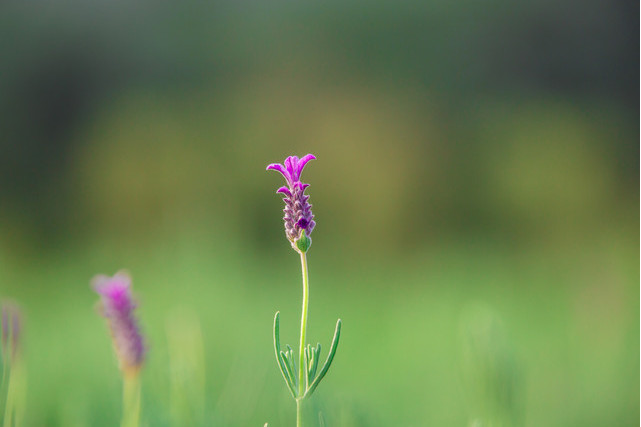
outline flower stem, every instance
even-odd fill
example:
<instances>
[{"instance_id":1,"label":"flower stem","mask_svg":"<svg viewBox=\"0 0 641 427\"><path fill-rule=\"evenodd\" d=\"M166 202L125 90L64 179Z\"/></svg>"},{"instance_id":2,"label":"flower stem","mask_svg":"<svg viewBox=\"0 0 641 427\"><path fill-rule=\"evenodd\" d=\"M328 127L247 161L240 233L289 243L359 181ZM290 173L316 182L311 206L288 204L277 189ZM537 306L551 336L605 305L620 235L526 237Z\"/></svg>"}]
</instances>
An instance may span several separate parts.
<instances>
[{"instance_id":1,"label":"flower stem","mask_svg":"<svg viewBox=\"0 0 641 427\"><path fill-rule=\"evenodd\" d=\"M3 368L2 379L0 387L0 405L4 405L2 412L5 414L4 419L5 421L3 425L7 423L7 418L10 414L9 399L9 386L10 372L8 368L8 356L7 352L3 352Z\"/></svg>"},{"instance_id":2,"label":"flower stem","mask_svg":"<svg viewBox=\"0 0 641 427\"><path fill-rule=\"evenodd\" d=\"M11 427L13 423L12 421L14 402L13 398L12 389L13 389L12 384L14 380L12 374L10 369L8 375L7 373L8 381L6 395L4 419L3 427Z\"/></svg>"},{"instance_id":3,"label":"flower stem","mask_svg":"<svg viewBox=\"0 0 641 427\"><path fill-rule=\"evenodd\" d=\"M306 252L300 252L303 284L303 296L301 320L300 347L299 356L299 390L297 402L297 427L301 427L302 409L302 404L301 400L305 393L306 388L305 373L306 366L304 353L306 342L306 335L307 317L309 294L309 289L308 270L306 256Z\"/></svg>"},{"instance_id":4,"label":"flower stem","mask_svg":"<svg viewBox=\"0 0 641 427\"><path fill-rule=\"evenodd\" d=\"M123 382L123 415L121 427L138 427L140 414L140 383L138 374L132 375L124 375Z\"/></svg>"}]
</instances>

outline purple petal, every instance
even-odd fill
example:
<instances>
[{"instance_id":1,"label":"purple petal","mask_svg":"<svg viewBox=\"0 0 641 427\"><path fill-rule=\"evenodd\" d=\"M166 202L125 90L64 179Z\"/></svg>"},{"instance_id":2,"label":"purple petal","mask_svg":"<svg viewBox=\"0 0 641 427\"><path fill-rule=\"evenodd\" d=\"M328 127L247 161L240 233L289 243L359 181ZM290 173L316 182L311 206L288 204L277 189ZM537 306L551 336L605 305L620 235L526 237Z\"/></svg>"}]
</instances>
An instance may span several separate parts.
<instances>
[{"instance_id":1,"label":"purple petal","mask_svg":"<svg viewBox=\"0 0 641 427\"><path fill-rule=\"evenodd\" d=\"M284 176L287 181L291 181L291 175L282 164L274 163L267 166L266 170L274 170L279 172Z\"/></svg>"},{"instance_id":2,"label":"purple petal","mask_svg":"<svg viewBox=\"0 0 641 427\"><path fill-rule=\"evenodd\" d=\"M277 191L277 193L281 193L289 197L293 196L292 195L291 192L288 187L284 186L281 186Z\"/></svg>"},{"instance_id":3,"label":"purple petal","mask_svg":"<svg viewBox=\"0 0 641 427\"><path fill-rule=\"evenodd\" d=\"M133 309L136 305L132 297L130 288L131 284L131 280L129 276L123 273L118 273L112 278L106 278L106 281L101 277L94 278L94 288L97 293L101 295L103 304L107 311L125 311Z\"/></svg>"},{"instance_id":4,"label":"purple petal","mask_svg":"<svg viewBox=\"0 0 641 427\"><path fill-rule=\"evenodd\" d=\"M312 160L315 160L316 158L315 156L311 154L307 154L299 160L298 165L298 176L300 176L300 174L307 163Z\"/></svg>"},{"instance_id":5,"label":"purple petal","mask_svg":"<svg viewBox=\"0 0 641 427\"><path fill-rule=\"evenodd\" d=\"M298 220L296 224L297 225L302 229L307 229L309 224L308 220L303 217Z\"/></svg>"},{"instance_id":6,"label":"purple petal","mask_svg":"<svg viewBox=\"0 0 641 427\"><path fill-rule=\"evenodd\" d=\"M289 174L292 181L298 181L297 166L299 160L297 156L290 156L285 159L284 164L285 167Z\"/></svg>"},{"instance_id":7,"label":"purple petal","mask_svg":"<svg viewBox=\"0 0 641 427\"><path fill-rule=\"evenodd\" d=\"M92 281L92 287L99 294L110 298L114 296L118 297L124 293L128 292L131 285L131 278L125 272L120 272L115 274L112 278L102 275L96 276Z\"/></svg>"}]
</instances>

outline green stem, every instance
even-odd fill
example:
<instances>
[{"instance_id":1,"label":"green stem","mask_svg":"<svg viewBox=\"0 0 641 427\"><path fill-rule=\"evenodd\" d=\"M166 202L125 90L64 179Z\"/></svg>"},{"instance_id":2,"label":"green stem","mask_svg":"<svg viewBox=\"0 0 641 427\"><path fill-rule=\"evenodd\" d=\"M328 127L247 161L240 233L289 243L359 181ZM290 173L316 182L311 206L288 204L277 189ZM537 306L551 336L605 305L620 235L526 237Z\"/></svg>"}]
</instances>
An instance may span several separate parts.
<instances>
[{"instance_id":1,"label":"green stem","mask_svg":"<svg viewBox=\"0 0 641 427\"><path fill-rule=\"evenodd\" d=\"M11 370L10 369L7 375L8 379L8 383L7 387L5 407L4 420L3 427L12 427L13 406L14 406L12 389L13 377Z\"/></svg>"},{"instance_id":2,"label":"green stem","mask_svg":"<svg viewBox=\"0 0 641 427\"><path fill-rule=\"evenodd\" d=\"M8 355L6 351L3 354L3 366L2 379L0 387L0 392L1 400L0 404L3 405L3 411L5 415L5 420L4 424L6 424L6 419L9 412L8 402L9 386L8 384L9 382Z\"/></svg>"},{"instance_id":3,"label":"green stem","mask_svg":"<svg viewBox=\"0 0 641 427\"><path fill-rule=\"evenodd\" d=\"M305 373L306 365L304 355L304 351L306 343L306 334L307 318L309 294L309 289L308 270L306 256L305 252L300 252L303 284L303 296L301 320L300 347L299 356L299 390L297 402L297 426L301 427L301 403L300 401L304 396L307 384L306 385Z\"/></svg>"},{"instance_id":4,"label":"green stem","mask_svg":"<svg viewBox=\"0 0 641 427\"><path fill-rule=\"evenodd\" d=\"M140 383L138 374L132 375L125 375L123 379L123 415L121 427L138 427L140 415Z\"/></svg>"}]
</instances>

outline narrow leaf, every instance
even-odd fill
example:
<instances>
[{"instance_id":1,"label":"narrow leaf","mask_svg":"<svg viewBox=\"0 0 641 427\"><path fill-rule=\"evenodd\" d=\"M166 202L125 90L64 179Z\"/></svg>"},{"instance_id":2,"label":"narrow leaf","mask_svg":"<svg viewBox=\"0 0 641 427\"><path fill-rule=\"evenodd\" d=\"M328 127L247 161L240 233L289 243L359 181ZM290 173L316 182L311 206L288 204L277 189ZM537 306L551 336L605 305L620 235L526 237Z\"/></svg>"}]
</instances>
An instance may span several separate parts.
<instances>
[{"instance_id":1,"label":"narrow leaf","mask_svg":"<svg viewBox=\"0 0 641 427\"><path fill-rule=\"evenodd\" d=\"M306 384L310 384L311 382L309 367L310 360L309 347L306 347L304 350L305 366L306 380Z\"/></svg>"},{"instance_id":2,"label":"narrow leaf","mask_svg":"<svg viewBox=\"0 0 641 427\"><path fill-rule=\"evenodd\" d=\"M294 351L290 345L288 343L286 346L288 350L287 350L286 354L288 358L290 361L293 372L297 372L297 364L294 355Z\"/></svg>"},{"instance_id":3,"label":"narrow leaf","mask_svg":"<svg viewBox=\"0 0 641 427\"><path fill-rule=\"evenodd\" d=\"M281 356L280 340L279 331L279 317L280 313L276 312L274 320L274 346L276 358L282 375L285 380L290 391L294 399L298 398L293 385L286 372L287 369L284 361Z\"/></svg>"},{"instance_id":4,"label":"narrow leaf","mask_svg":"<svg viewBox=\"0 0 641 427\"><path fill-rule=\"evenodd\" d=\"M281 358L284 360L287 376L288 374L288 380L293 384L295 389L297 386L297 379L294 374L295 371L292 368L292 364L286 353L281 350L280 353Z\"/></svg>"},{"instance_id":5,"label":"narrow leaf","mask_svg":"<svg viewBox=\"0 0 641 427\"><path fill-rule=\"evenodd\" d=\"M338 344L340 336L341 324L342 323L340 319L338 319L334 335L327 359L325 362L318 375L314 380L311 385L308 386L307 390L304 395L303 398L309 397L314 391L327 372L331 364L337 349Z\"/></svg>"},{"instance_id":6,"label":"narrow leaf","mask_svg":"<svg viewBox=\"0 0 641 427\"><path fill-rule=\"evenodd\" d=\"M310 376L313 378L315 377L318 365L320 358L321 348L321 344L317 342L317 346L313 351L314 355L313 358L313 363L310 370L311 372Z\"/></svg>"}]
</instances>

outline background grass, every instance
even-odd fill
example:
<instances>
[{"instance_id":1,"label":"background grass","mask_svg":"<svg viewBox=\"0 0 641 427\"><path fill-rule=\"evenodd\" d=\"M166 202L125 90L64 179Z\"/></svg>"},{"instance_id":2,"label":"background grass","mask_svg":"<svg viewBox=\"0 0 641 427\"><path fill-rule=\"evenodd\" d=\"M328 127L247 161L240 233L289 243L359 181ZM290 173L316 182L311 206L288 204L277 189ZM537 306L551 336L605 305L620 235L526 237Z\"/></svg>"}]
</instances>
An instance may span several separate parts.
<instances>
[{"instance_id":1,"label":"background grass","mask_svg":"<svg viewBox=\"0 0 641 427\"><path fill-rule=\"evenodd\" d=\"M588 248L573 262L561 262L546 253L515 254L498 247L488 253L483 246L472 247L443 245L440 251L422 251L395 261L340 263L336 267L328 243L319 236L311 253L312 289L309 336L327 345L335 318L341 316L346 326L335 365L314 400L330 425L460 425L472 418L476 397L465 376L465 320L480 305L503 322L507 344L511 349L518 381L513 391L520 413L528 425L574 425L633 424L636 412L638 341L635 259L624 254L633 252L634 243L623 236ZM130 266L141 301L141 321L149 342L149 361L143 376L145 420L152 426L169 423L169 364L165 324L177 306L194 314L201 321L206 359L206 425L290 424L294 408L273 361L270 326L274 310L282 310L283 341L296 344L300 297L296 257L284 241L277 253L260 257L234 245L200 244L191 242L174 245L165 240L150 248L136 248ZM25 343L29 380L29 425L114 425L119 421L120 385L116 365L102 320L91 311L96 297L88 290L87 279L103 262L113 270L122 255L118 243L62 253L35 268L4 270L3 283L13 283L10 293L24 306L26 321ZM587 275L585 257L616 259ZM607 280L609 293L599 294L598 283ZM592 284L573 288L581 280Z\"/></svg>"}]
</instances>

